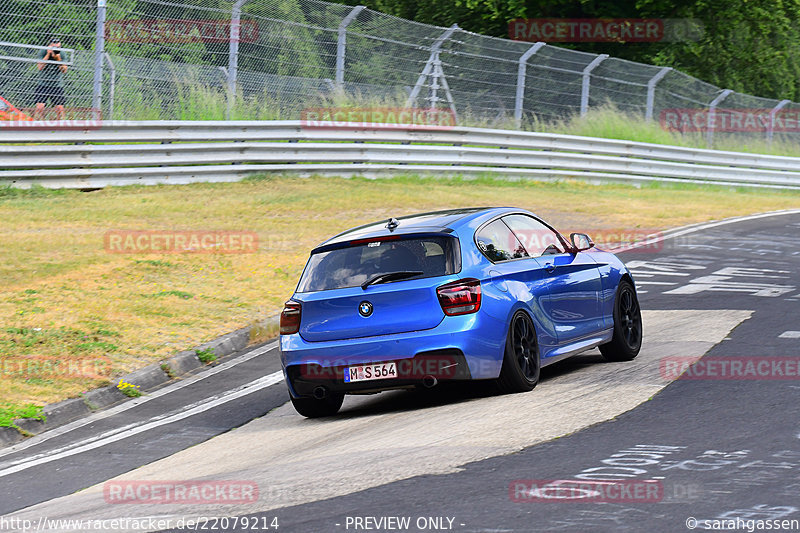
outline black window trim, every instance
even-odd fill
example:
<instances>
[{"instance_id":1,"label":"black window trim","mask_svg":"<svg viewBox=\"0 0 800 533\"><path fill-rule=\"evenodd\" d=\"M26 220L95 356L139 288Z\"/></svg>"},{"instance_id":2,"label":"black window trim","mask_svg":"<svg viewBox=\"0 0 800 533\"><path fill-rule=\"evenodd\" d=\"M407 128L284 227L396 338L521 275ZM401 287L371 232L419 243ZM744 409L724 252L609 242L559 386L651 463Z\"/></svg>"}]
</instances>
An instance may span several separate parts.
<instances>
[{"instance_id":1,"label":"black window trim","mask_svg":"<svg viewBox=\"0 0 800 533\"><path fill-rule=\"evenodd\" d=\"M473 235L473 240L476 246L482 255L493 264L507 263L509 262L530 259L530 254L522 257L506 259L501 261L495 261L488 257L478 244L477 236L479 232L483 230L483 228L498 220L500 220L510 233L515 237L526 254L529 254L517 235L513 231L502 219L502 217L511 213L507 213L504 215L497 216L483 224L476 229Z\"/></svg>"},{"instance_id":2,"label":"black window trim","mask_svg":"<svg viewBox=\"0 0 800 533\"><path fill-rule=\"evenodd\" d=\"M479 226L473 234L473 241L483 256L493 264L497 264L530 259L535 259L535 256L530 255L519 237L502 218L513 215L522 215L530 217L539 222L555 233L557 237L564 247L565 251L560 253L572 253L573 247L567 243L563 236L554 228L540 218L529 213L518 211L513 211L497 215ZM528 255L523 257L507 259L500 261L494 261L488 257L478 245L477 238L478 233L484 228L497 220L501 220L511 233L512 233Z\"/></svg>"},{"instance_id":3,"label":"black window trim","mask_svg":"<svg viewBox=\"0 0 800 533\"><path fill-rule=\"evenodd\" d=\"M573 247L570 243L567 242L563 235L553 227L549 224L540 218L536 216L527 213L519 212L515 212L513 213L508 213L502 216L504 217L514 215L520 215L527 216L539 222L552 231L557 237L565 250L559 253L572 253ZM515 232L515 235L522 244L522 242L519 237ZM506 224L509 229L512 228ZM513 228L511 231L513 232Z\"/></svg>"}]
</instances>

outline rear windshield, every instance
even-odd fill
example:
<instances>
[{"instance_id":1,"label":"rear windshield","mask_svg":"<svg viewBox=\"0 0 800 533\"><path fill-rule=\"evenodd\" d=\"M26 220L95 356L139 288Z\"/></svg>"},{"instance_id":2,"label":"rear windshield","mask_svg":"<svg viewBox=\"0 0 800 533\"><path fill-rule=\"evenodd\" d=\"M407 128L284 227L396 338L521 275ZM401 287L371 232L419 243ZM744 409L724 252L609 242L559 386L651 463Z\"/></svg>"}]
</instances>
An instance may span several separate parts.
<instances>
[{"instance_id":1,"label":"rear windshield","mask_svg":"<svg viewBox=\"0 0 800 533\"><path fill-rule=\"evenodd\" d=\"M423 273L406 279L416 279L447 275L460 271L460 257L457 251L457 241L454 237L433 236L407 238L400 240L366 242L358 245L312 254L298 285L297 292L310 292L358 286L370 279L378 275L404 271L418 271Z\"/></svg>"}]
</instances>

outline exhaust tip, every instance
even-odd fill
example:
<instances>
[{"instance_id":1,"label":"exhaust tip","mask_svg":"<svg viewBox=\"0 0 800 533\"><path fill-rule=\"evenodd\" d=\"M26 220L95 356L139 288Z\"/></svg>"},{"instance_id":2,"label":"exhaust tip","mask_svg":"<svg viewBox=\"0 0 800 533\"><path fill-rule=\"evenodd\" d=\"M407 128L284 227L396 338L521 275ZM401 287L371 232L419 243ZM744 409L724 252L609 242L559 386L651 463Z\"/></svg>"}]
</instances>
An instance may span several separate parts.
<instances>
[{"instance_id":1,"label":"exhaust tip","mask_svg":"<svg viewBox=\"0 0 800 533\"><path fill-rule=\"evenodd\" d=\"M315 399L320 400L324 399L327 395L327 390L326 388L322 386L317 386L313 391L313 395Z\"/></svg>"},{"instance_id":2,"label":"exhaust tip","mask_svg":"<svg viewBox=\"0 0 800 533\"><path fill-rule=\"evenodd\" d=\"M435 377L429 375L425 375L427 376L424 376L422 381L423 385L427 388L431 388L437 385L438 381Z\"/></svg>"}]
</instances>

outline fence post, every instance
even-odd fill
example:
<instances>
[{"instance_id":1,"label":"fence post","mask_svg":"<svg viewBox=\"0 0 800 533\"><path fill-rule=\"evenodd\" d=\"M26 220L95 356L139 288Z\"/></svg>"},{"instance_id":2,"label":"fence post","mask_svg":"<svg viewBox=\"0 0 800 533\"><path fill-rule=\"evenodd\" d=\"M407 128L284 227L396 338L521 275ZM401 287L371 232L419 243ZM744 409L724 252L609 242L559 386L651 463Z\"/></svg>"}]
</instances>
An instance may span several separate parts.
<instances>
[{"instance_id":1,"label":"fence post","mask_svg":"<svg viewBox=\"0 0 800 533\"><path fill-rule=\"evenodd\" d=\"M775 114L792 101L784 99L777 104L770 112L770 121L767 133L767 141L770 145L772 143L774 130L775 120Z\"/></svg>"},{"instance_id":2,"label":"fence post","mask_svg":"<svg viewBox=\"0 0 800 533\"><path fill-rule=\"evenodd\" d=\"M116 81L116 70L114 65L108 53L104 52L103 56L108 64L110 73L110 77L108 115L108 120L113 120L114 110L115 87Z\"/></svg>"},{"instance_id":3,"label":"fence post","mask_svg":"<svg viewBox=\"0 0 800 533\"><path fill-rule=\"evenodd\" d=\"M459 28L457 24L452 24L434 43L430 49L430 55L426 64L408 98L406 104L407 108L412 107L417 98L420 91L425 80L430 74L434 66L434 62L438 60L439 55L439 51L444 42Z\"/></svg>"},{"instance_id":4,"label":"fence post","mask_svg":"<svg viewBox=\"0 0 800 533\"><path fill-rule=\"evenodd\" d=\"M366 6L360 5L353 8L350 12L341 22L338 28L337 49L336 61L335 80L336 86L339 90L343 87L344 79L346 45L346 30L349 25L358 15Z\"/></svg>"},{"instance_id":5,"label":"fence post","mask_svg":"<svg viewBox=\"0 0 800 533\"><path fill-rule=\"evenodd\" d=\"M602 54L597 57L585 67L582 73L583 78L582 81L582 85L580 109L580 115L583 116L588 112L589 97L590 77L591 72L603 61L610 56L607 54Z\"/></svg>"},{"instance_id":6,"label":"fence post","mask_svg":"<svg viewBox=\"0 0 800 533\"><path fill-rule=\"evenodd\" d=\"M527 62L529 58L538 52L546 43L542 42L537 42L522 55L518 61L518 68L516 90L514 116L517 129L521 127L521 121L523 110L524 95L526 79Z\"/></svg>"},{"instance_id":7,"label":"fence post","mask_svg":"<svg viewBox=\"0 0 800 533\"><path fill-rule=\"evenodd\" d=\"M93 89L92 94L92 106L94 110L100 110L102 103L102 83L105 35L106 0L97 0L96 31L94 62Z\"/></svg>"},{"instance_id":8,"label":"fence post","mask_svg":"<svg viewBox=\"0 0 800 533\"><path fill-rule=\"evenodd\" d=\"M651 122L653 118L654 101L655 93L655 88L658 82L666 76L672 69L671 67L664 67L648 81L647 86L646 113L645 117L647 122Z\"/></svg>"},{"instance_id":9,"label":"fence post","mask_svg":"<svg viewBox=\"0 0 800 533\"><path fill-rule=\"evenodd\" d=\"M240 20L241 16L241 8L245 0L236 0L232 6L229 39L229 53L227 75L227 100L225 116L226 120L230 120L236 91L238 68L238 64L239 44L241 32L241 24Z\"/></svg>"},{"instance_id":10,"label":"fence post","mask_svg":"<svg viewBox=\"0 0 800 533\"><path fill-rule=\"evenodd\" d=\"M715 125L714 121L716 106L731 94L734 90L726 89L715 98L709 105L709 110L707 122L707 137L706 139L708 148L712 148Z\"/></svg>"}]
</instances>

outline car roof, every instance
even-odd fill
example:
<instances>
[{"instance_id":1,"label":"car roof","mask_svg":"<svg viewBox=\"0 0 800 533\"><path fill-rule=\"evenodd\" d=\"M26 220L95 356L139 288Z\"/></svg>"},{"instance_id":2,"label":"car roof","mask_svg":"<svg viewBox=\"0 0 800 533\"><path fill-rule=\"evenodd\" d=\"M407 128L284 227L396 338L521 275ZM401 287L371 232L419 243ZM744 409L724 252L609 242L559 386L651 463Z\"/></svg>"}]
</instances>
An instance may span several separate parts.
<instances>
[{"instance_id":1,"label":"car roof","mask_svg":"<svg viewBox=\"0 0 800 533\"><path fill-rule=\"evenodd\" d=\"M468 223L476 218L488 215L492 216L506 212L524 211L524 210L507 207L472 207L421 213L396 217L398 224L394 231L390 231L387 227L389 219L360 226L350 229L335 236L322 243L318 247L356 240L392 235L400 235L412 233L442 233L456 230L458 226Z\"/></svg>"}]
</instances>

